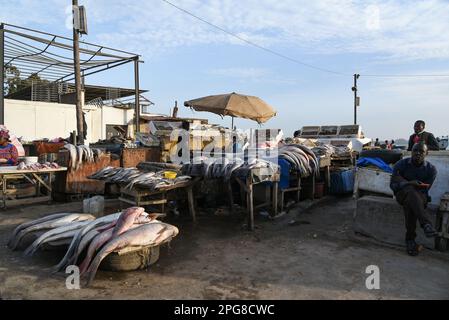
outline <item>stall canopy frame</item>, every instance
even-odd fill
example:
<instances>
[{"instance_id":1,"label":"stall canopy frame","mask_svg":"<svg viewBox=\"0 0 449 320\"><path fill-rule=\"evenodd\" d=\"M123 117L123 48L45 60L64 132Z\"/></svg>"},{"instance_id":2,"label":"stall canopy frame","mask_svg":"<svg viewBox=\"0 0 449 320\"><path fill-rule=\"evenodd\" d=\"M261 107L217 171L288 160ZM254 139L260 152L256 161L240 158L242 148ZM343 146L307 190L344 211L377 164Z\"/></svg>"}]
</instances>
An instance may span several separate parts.
<instances>
[{"instance_id":1,"label":"stall canopy frame","mask_svg":"<svg viewBox=\"0 0 449 320\"><path fill-rule=\"evenodd\" d=\"M68 83L74 79L73 42L71 38L13 25L0 22L0 65L0 80L2 84L0 88L0 124L4 124L4 108L5 88L8 78L15 75L9 73L12 69L21 80L30 79L30 77L38 78L47 83ZM120 66L130 63L134 63L135 97L135 120L136 130L139 130L140 99L139 80L139 71L140 55L91 43L80 41L80 65L82 78Z\"/></svg>"}]
</instances>

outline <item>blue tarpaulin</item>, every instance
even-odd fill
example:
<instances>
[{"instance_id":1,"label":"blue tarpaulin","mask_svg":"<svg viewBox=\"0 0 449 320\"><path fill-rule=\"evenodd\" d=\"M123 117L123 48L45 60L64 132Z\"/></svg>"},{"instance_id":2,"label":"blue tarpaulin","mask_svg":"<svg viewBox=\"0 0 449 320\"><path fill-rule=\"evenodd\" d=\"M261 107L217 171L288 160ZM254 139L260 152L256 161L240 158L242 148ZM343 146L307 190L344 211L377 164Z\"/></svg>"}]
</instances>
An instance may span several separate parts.
<instances>
[{"instance_id":1,"label":"blue tarpaulin","mask_svg":"<svg viewBox=\"0 0 449 320\"><path fill-rule=\"evenodd\" d=\"M381 159L379 158L370 158L366 157L368 158L360 158L357 162L357 166L362 167L373 165L386 172L391 173L393 172L393 169Z\"/></svg>"}]
</instances>

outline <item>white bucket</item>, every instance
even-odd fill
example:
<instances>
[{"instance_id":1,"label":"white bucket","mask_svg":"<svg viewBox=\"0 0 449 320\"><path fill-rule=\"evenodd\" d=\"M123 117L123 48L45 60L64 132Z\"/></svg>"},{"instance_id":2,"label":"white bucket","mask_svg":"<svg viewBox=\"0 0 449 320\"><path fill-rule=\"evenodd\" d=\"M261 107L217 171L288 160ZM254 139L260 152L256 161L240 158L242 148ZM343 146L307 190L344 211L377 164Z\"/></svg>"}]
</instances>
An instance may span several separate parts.
<instances>
[{"instance_id":1,"label":"white bucket","mask_svg":"<svg viewBox=\"0 0 449 320\"><path fill-rule=\"evenodd\" d=\"M103 216L104 212L104 197L102 196L97 196L83 200L83 213L91 214L97 217Z\"/></svg>"},{"instance_id":2,"label":"white bucket","mask_svg":"<svg viewBox=\"0 0 449 320\"><path fill-rule=\"evenodd\" d=\"M30 157L24 157L24 161L26 165L30 165L35 164L38 162L38 157L32 156L28 156Z\"/></svg>"}]
</instances>

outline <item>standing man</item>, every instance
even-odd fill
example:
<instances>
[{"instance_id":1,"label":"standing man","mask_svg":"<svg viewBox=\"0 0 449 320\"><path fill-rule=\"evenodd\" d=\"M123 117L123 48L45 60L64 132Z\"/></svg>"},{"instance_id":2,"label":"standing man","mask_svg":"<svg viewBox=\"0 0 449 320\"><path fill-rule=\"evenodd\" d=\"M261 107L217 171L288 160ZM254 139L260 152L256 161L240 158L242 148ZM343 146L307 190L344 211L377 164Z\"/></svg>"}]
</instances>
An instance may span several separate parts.
<instances>
[{"instance_id":1,"label":"standing man","mask_svg":"<svg viewBox=\"0 0 449 320\"><path fill-rule=\"evenodd\" d=\"M434 237L437 233L433 227L429 217L426 211L427 204L430 199L428 192L436 178L437 172L436 168L430 163L425 160L428 148L425 144L420 143L413 146L411 158L406 158L401 160L395 164L391 178L390 187L394 192L397 202L403 206L405 217L407 254L415 257L418 253L418 247L415 241L416 235L416 225L418 220L425 233L426 237Z\"/></svg>"},{"instance_id":2,"label":"standing man","mask_svg":"<svg viewBox=\"0 0 449 320\"><path fill-rule=\"evenodd\" d=\"M439 145L433 134L429 132L424 131L425 127L425 123L423 120L419 120L415 122L414 127L414 134L410 136L409 141L408 147L408 151L412 151L412 147L417 143L422 143L426 144L429 150L433 150L436 151L440 150Z\"/></svg>"},{"instance_id":3,"label":"standing man","mask_svg":"<svg viewBox=\"0 0 449 320\"><path fill-rule=\"evenodd\" d=\"M374 145L374 146L379 147L380 147L380 145L379 138L376 138Z\"/></svg>"}]
</instances>

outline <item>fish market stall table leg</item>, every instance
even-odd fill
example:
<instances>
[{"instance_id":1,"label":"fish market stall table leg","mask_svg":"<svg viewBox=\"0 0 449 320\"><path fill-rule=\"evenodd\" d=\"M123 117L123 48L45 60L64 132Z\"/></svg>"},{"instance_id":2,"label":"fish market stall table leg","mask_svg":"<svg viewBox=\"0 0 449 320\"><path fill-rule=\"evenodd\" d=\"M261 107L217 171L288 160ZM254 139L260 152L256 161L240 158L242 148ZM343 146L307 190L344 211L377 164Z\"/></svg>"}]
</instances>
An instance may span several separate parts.
<instances>
[{"instance_id":1,"label":"fish market stall table leg","mask_svg":"<svg viewBox=\"0 0 449 320\"><path fill-rule=\"evenodd\" d=\"M1 168L0 171L1 195L2 206L5 210L7 206L22 205L43 202L50 202L52 199L52 184L55 172L66 171L66 168L41 170L18 170L15 168ZM24 190L18 188L14 188L12 182L15 182L16 186L20 186L19 181L25 181L34 187L34 192L27 197Z\"/></svg>"},{"instance_id":2,"label":"fish market stall table leg","mask_svg":"<svg viewBox=\"0 0 449 320\"><path fill-rule=\"evenodd\" d=\"M280 180L280 176L279 172L273 173L269 175L263 175L260 169L252 169L246 173L246 179L242 178L242 177L238 172L234 179L240 184L241 188L246 195L246 199L248 218L248 229L252 232L254 229L254 210L263 207L271 207L272 211L271 216L273 217L278 214L278 184ZM267 202L254 206L254 186L261 183L271 183L272 189L272 200L268 200ZM233 205L231 202L231 208Z\"/></svg>"}]
</instances>

